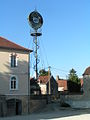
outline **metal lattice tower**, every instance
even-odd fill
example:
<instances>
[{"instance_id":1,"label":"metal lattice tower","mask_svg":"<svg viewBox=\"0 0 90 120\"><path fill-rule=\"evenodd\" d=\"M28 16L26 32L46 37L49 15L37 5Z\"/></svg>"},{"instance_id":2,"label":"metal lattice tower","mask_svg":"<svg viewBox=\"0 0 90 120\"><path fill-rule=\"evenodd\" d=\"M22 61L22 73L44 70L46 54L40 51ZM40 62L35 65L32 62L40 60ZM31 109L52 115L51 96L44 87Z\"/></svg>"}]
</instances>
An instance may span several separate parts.
<instances>
[{"instance_id":1,"label":"metal lattice tower","mask_svg":"<svg viewBox=\"0 0 90 120\"><path fill-rule=\"evenodd\" d=\"M38 31L39 27L40 29L43 23L43 19L41 15L35 10L36 11L31 12L28 18L30 26L33 28L33 32L31 32L31 36L33 37L34 46L35 44L34 51L35 63L34 68L36 75L36 79L38 79L38 65L39 61L38 56L38 51L39 47L38 49L38 43L37 38L42 35L42 33Z\"/></svg>"}]
</instances>

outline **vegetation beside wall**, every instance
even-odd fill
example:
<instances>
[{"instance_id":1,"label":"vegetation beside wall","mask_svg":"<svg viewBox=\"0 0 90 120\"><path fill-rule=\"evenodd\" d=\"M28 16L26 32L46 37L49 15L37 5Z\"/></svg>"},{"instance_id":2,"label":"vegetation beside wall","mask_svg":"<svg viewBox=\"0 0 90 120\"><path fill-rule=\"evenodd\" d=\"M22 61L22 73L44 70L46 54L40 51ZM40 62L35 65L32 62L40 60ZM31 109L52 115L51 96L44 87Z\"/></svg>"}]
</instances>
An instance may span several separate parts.
<instances>
[{"instance_id":1,"label":"vegetation beside wall","mask_svg":"<svg viewBox=\"0 0 90 120\"><path fill-rule=\"evenodd\" d=\"M81 90L81 84L78 84L72 81L68 81L67 83L69 92L80 92Z\"/></svg>"},{"instance_id":2,"label":"vegetation beside wall","mask_svg":"<svg viewBox=\"0 0 90 120\"><path fill-rule=\"evenodd\" d=\"M80 92L81 91L81 87L80 78L79 80L77 73L76 75L76 71L72 68L70 71L68 78L68 80L67 84L69 92Z\"/></svg>"}]
</instances>

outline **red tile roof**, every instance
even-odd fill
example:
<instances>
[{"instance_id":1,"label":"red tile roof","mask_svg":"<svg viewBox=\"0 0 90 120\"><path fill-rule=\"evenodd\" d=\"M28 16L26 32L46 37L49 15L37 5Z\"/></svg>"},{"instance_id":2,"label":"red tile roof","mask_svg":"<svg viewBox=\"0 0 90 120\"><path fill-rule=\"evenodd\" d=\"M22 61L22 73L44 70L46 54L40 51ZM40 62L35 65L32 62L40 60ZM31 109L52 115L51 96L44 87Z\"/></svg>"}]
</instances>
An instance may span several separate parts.
<instances>
[{"instance_id":1,"label":"red tile roof","mask_svg":"<svg viewBox=\"0 0 90 120\"><path fill-rule=\"evenodd\" d=\"M38 81L43 84L47 84L48 80L48 76L39 76Z\"/></svg>"},{"instance_id":2,"label":"red tile roof","mask_svg":"<svg viewBox=\"0 0 90 120\"><path fill-rule=\"evenodd\" d=\"M57 79L58 87L64 87L64 90L67 90L68 89L67 84L68 81L63 79L59 79L58 81ZM80 81L82 87L83 85L83 78L80 78Z\"/></svg>"},{"instance_id":3,"label":"red tile roof","mask_svg":"<svg viewBox=\"0 0 90 120\"><path fill-rule=\"evenodd\" d=\"M85 73L84 71L83 75L90 75L90 66L87 68L86 67Z\"/></svg>"},{"instance_id":4,"label":"red tile roof","mask_svg":"<svg viewBox=\"0 0 90 120\"><path fill-rule=\"evenodd\" d=\"M64 87L64 90L67 90L67 80L61 79L59 79L58 81L57 79L58 87Z\"/></svg>"},{"instance_id":5,"label":"red tile roof","mask_svg":"<svg viewBox=\"0 0 90 120\"><path fill-rule=\"evenodd\" d=\"M8 40L2 37L0 37L0 48L5 49L18 50L30 52L32 52L32 50L25 48L19 45Z\"/></svg>"}]
</instances>

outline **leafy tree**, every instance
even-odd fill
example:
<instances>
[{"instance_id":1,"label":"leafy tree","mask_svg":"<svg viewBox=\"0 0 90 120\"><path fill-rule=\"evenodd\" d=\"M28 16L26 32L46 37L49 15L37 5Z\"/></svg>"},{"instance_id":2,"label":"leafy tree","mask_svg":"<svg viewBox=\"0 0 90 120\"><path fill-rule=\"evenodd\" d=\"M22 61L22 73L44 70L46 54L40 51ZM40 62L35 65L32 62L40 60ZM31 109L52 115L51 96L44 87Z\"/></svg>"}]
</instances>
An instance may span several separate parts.
<instances>
[{"instance_id":1,"label":"leafy tree","mask_svg":"<svg viewBox=\"0 0 90 120\"><path fill-rule=\"evenodd\" d=\"M39 72L39 76L47 76L48 75L48 71L44 70L46 69L41 69Z\"/></svg>"},{"instance_id":2,"label":"leafy tree","mask_svg":"<svg viewBox=\"0 0 90 120\"><path fill-rule=\"evenodd\" d=\"M70 71L70 73L68 79L70 81L74 82L78 84L80 84L80 78L79 80L77 73L76 75L76 71L72 68Z\"/></svg>"},{"instance_id":3,"label":"leafy tree","mask_svg":"<svg viewBox=\"0 0 90 120\"><path fill-rule=\"evenodd\" d=\"M71 92L80 92L81 87L80 80L78 77L78 75L77 75L75 70L72 68L70 71L68 78L68 90Z\"/></svg>"}]
</instances>

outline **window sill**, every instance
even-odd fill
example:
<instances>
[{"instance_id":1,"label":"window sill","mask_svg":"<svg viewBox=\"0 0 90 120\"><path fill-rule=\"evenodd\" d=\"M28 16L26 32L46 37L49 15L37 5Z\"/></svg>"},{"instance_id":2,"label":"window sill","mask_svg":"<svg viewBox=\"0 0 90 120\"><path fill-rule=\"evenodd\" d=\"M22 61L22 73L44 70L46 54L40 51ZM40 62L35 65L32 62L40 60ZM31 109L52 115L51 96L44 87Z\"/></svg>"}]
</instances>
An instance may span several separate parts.
<instances>
[{"instance_id":1,"label":"window sill","mask_svg":"<svg viewBox=\"0 0 90 120\"><path fill-rule=\"evenodd\" d=\"M10 91L18 91L18 89L10 89Z\"/></svg>"}]
</instances>

